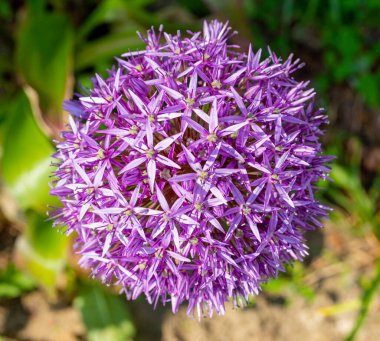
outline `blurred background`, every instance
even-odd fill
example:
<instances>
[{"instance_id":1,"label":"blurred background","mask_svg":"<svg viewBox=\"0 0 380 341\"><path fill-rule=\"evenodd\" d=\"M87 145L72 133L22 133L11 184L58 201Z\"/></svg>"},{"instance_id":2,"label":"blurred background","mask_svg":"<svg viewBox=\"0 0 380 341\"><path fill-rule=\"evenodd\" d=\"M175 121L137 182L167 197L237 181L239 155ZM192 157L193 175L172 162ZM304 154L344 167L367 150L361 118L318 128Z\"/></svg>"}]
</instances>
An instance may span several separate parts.
<instances>
[{"instance_id":1,"label":"blurred background","mask_svg":"<svg viewBox=\"0 0 380 341\"><path fill-rule=\"evenodd\" d=\"M28 1L0 0L0 340L174 340L380 340L380 85L380 1L376 0L158 0L32 0ZM324 144L326 153L337 155L331 174L332 183L321 183L320 199L335 209L323 229L306 236L310 247L310 256L303 264L297 263L277 279L266 284L261 295L252 299L247 308L199 322L186 317L183 310L176 316L162 306L154 310L142 298L134 302L127 302L110 290L97 285L76 265L77 257L71 250L71 240L51 228L51 222L46 220L47 205L55 205L57 200L49 196L48 181L53 143L65 125L67 115L62 109L62 100L70 98L83 86L90 87L90 77L96 72L102 75L115 63L114 56L143 47L135 32L162 24L170 32L201 29L203 19L230 20L231 26L240 32L235 41L245 49L251 41L255 50L268 46L284 59L292 52L307 64L295 76L299 79L310 79L318 94L318 105L327 108L331 123L326 129Z\"/></svg>"}]
</instances>

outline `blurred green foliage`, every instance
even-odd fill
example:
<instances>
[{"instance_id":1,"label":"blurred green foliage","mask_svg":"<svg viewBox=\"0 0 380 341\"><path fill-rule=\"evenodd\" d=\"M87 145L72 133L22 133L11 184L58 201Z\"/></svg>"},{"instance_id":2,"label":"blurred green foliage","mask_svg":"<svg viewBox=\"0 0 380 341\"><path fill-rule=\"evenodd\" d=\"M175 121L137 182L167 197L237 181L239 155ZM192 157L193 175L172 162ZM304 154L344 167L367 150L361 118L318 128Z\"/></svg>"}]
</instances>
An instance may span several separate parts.
<instances>
[{"instance_id":1,"label":"blurred green foliage","mask_svg":"<svg viewBox=\"0 0 380 341\"><path fill-rule=\"evenodd\" d=\"M40 285L44 287L47 292L50 296L54 297L57 283L59 279L63 274L65 268L68 242L68 238L58 233L51 228L51 222L46 219L46 216L32 210L25 211L27 227L23 235L19 236L16 246L16 250L23 261L24 266L28 272Z\"/></svg>"},{"instance_id":2,"label":"blurred green foliage","mask_svg":"<svg viewBox=\"0 0 380 341\"><path fill-rule=\"evenodd\" d=\"M118 297L113 294L107 292L98 284L81 283L77 297L75 299L74 304L80 311L82 315L84 323L88 331L88 341L101 341L105 340L120 341L126 341L131 339L135 333L135 329L131 321L131 317L126 307L124 297Z\"/></svg>"},{"instance_id":3,"label":"blurred green foliage","mask_svg":"<svg viewBox=\"0 0 380 341\"><path fill-rule=\"evenodd\" d=\"M0 271L0 298L13 298L19 296L23 293L31 290L35 288L35 283L30 277L15 266L14 264L10 263L6 268Z\"/></svg>"},{"instance_id":4,"label":"blurred green foliage","mask_svg":"<svg viewBox=\"0 0 380 341\"><path fill-rule=\"evenodd\" d=\"M72 27L68 17L60 13L51 13L38 9L34 9L30 6L30 13L25 20L20 25L18 32L16 50L16 63L18 71L25 80L25 82L38 92L39 98L39 103L43 112L47 114L51 111L57 114L61 111L62 102L65 96L66 88L72 64L72 54L73 36Z\"/></svg>"},{"instance_id":5,"label":"blurred green foliage","mask_svg":"<svg viewBox=\"0 0 380 341\"><path fill-rule=\"evenodd\" d=\"M311 287L304 283L303 279L305 272L305 268L303 264L299 263L295 263L292 265L286 265L286 273L273 280L268 281L263 287L264 291L272 294L279 295L290 294L290 296L293 294L300 295L309 301L313 301L316 295L315 291ZM292 303L288 301L287 303Z\"/></svg>"},{"instance_id":6,"label":"blurred green foliage","mask_svg":"<svg viewBox=\"0 0 380 341\"><path fill-rule=\"evenodd\" d=\"M369 307L371 302L375 296L380 286L380 257L377 262L375 274L374 278L370 282L364 290L361 299L361 307L355 324L350 333L345 340L349 341L354 341L358 333L364 322L365 318L368 313Z\"/></svg>"},{"instance_id":7,"label":"blurred green foliage","mask_svg":"<svg viewBox=\"0 0 380 341\"><path fill-rule=\"evenodd\" d=\"M54 231L44 215L48 205L57 205L56 200L49 195L48 183L53 168L49 166L54 148L51 140L58 137L67 119L61 108L62 99L71 97L74 91L91 86L90 78L96 72L104 75L114 62L113 57L126 51L141 48L142 44L136 34L136 30L143 32L149 27L164 24L167 31L200 29L204 18L218 17L230 21L232 26L240 32L238 43L245 46L252 40L255 49L268 46L285 58L291 51L309 64L300 76L313 79L312 85L321 93L320 102L328 106L334 88L344 88L359 97L367 111L378 111L380 106L380 28L378 23L380 15L380 0L285 0L280 2L276 0L207 0L201 1L179 0L160 1L146 0L34 0L20 1L2 0L0 6L0 176L17 202L26 226L25 231L18 237L16 250L21 261L18 268L11 264L0 272L0 297L15 297L40 285L53 296L62 275L70 284L70 292L76 292L75 305L81 312L90 340L124 340L134 336L134 329L123 299L115 296L96 284L89 284L68 260L70 240ZM360 235L374 234L380 239L380 172L363 168L364 148L377 148L352 131L342 131L339 119L334 119L327 138L328 144L327 152L338 156L331 175L334 182L325 185L324 199L337 208L331 216L335 222L348 222L347 231ZM305 266L297 263L287 274L265 285L265 290L270 293L297 292L311 301L316 293L303 282ZM350 336L351 341L357 334L379 285L379 271L364 290L361 310L356 324Z\"/></svg>"},{"instance_id":8,"label":"blurred green foliage","mask_svg":"<svg viewBox=\"0 0 380 341\"><path fill-rule=\"evenodd\" d=\"M370 106L380 107L380 102L378 94L380 90L380 69L379 65L380 53L379 24L380 2L376 0L313 0L305 1L285 0L280 2L273 0L260 0L256 1L245 0L244 4L252 25L251 25L256 46L270 45L273 50L284 56L295 51L300 51L299 58L308 53L322 59L315 82L319 90L326 93L331 89L331 85L345 83L357 91Z\"/></svg>"},{"instance_id":9,"label":"blurred green foliage","mask_svg":"<svg viewBox=\"0 0 380 341\"><path fill-rule=\"evenodd\" d=\"M365 187L361 179L367 175L362 171L363 149L362 143L359 138L354 136L349 138L351 153L345 155L344 147L342 144L336 143L327 148L327 152L333 155L338 155L345 156L345 160L341 160L335 164L330 175L333 181L329 183L322 183L319 185L327 190L323 193L326 200L332 201L339 208L331 213L331 217L336 221L350 220L351 232L362 236L371 232L375 234L380 241L380 213L379 209L380 195L380 173L376 173L368 189Z\"/></svg>"}]
</instances>

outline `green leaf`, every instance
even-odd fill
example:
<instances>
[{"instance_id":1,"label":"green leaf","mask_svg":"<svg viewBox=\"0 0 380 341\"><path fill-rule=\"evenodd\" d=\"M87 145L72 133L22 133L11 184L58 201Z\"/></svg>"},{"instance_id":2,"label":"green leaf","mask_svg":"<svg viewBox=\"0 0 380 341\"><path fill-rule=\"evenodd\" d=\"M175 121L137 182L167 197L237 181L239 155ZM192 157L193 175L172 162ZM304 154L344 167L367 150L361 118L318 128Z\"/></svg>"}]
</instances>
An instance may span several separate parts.
<instances>
[{"instance_id":1,"label":"green leaf","mask_svg":"<svg viewBox=\"0 0 380 341\"><path fill-rule=\"evenodd\" d=\"M4 132L3 157L1 161L2 172L5 181L21 208L25 209L32 208L45 212L47 203L52 201L52 197L49 194L49 176L52 170L50 166L51 158L53 151L52 145L39 128L34 119L30 104L25 94L21 93L9 108L6 127L4 127Z\"/></svg>"},{"instance_id":2,"label":"green leaf","mask_svg":"<svg viewBox=\"0 0 380 341\"><path fill-rule=\"evenodd\" d=\"M46 221L46 217L33 211L27 211L27 228L24 234L19 237L16 245L16 249L23 262L25 268L32 276L38 282L45 287L49 294L54 294L54 290L56 286L58 278L63 272L66 262L66 257L68 241L68 237L53 229L50 221Z\"/></svg>"},{"instance_id":3,"label":"green leaf","mask_svg":"<svg viewBox=\"0 0 380 341\"><path fill-rule=\"evenodd\" d=\"M32 290L35 286L35 282L28 276L20 270L13 264L8 264L7 268L0 272L0 297L4 297L11 298L19 296L24 292Z\"/></svg>"},{"instance_id":4,"label":"green leaf","mask_svg":"<svg viewBox=\"0 0 380 341\"><path fill-rule=\"evenodd\" d=\"M58 13L42 13L37 15L30 15L22 25L18 35L16 49L17 62L18 68L27 83L38 92L41 106L44 111L48 110L57 113L62 113L61 105L65 94L68 78L72 64L72 49L73 37L71 25L67 17Z\"/></svg>"},{"instance_id":5,"label":"green leaf","mask_svg":"<svg viewBox=\"0 0 380 341\"><path fill-rule=\"evenodd\" d=\"M125 341L131 339L135 333L135 329L131 320L130 314L127 309L125 299L107 292L97 284L92 283L90 284L83 284L77 297L73 303L81 312L83 321L88 331L88 341Z\"/></svg>"}]
</instances>

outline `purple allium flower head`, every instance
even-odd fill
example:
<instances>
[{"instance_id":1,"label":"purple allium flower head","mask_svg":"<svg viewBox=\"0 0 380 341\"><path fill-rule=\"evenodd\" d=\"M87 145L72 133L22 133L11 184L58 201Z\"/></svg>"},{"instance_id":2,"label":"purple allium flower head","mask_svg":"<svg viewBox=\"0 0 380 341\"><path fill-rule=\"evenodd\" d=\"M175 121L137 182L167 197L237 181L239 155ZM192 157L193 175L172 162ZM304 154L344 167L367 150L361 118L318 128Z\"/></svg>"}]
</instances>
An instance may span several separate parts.
<instances>
[{"instance_id":1,"label":"purple allium flower head","mask_svg":"<svg viewBox=\"0 0 380 341\"><path fill-rule=\"evenodd\" d=\"M291 56L284 62L269 50L269 58L261 59L261 50L242 53L237 46L228 44L228 38L233 34L227 24L212 21L204 24L203 32L191 33L186 37L151 30L142 39L146 44L146 50L124 54L118 61L118 67L111 70L106 80L96 74L89 95L66 103L65 108L72 114L69 118L70 130L63 133L63 141L57 143L58 168L52 193L61 199L63 207L54 212L55 226L66 226L68 233L77 232L76 248L81 257L80 264L105 283L121 286L128 299L135 299L143 292L151 304L171 302L174 313L183 301L188 301L188 314L224 314L224 303L231 297L234 306L244 304L250 295L259 293L261 284L284 270L283 264L302 259L308 254L302 232L321 227L320 218L329 210L314 198L315 182L326 178L330 169L325 164L332 158L321 155L320 126L327 123L327 117L313 105L314 90L308 88L308 82L297 82L291 74L302 66Z\"/></svg>"}]
</instances>

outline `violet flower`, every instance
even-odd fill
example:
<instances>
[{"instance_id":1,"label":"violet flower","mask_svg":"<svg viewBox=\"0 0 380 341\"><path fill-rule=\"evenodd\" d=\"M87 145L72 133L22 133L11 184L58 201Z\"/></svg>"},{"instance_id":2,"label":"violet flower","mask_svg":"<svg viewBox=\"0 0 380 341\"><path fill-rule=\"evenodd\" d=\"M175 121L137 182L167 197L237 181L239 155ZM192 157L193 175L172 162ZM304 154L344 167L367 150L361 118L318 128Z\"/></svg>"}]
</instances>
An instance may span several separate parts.
<instances>
[{"instance_id":1,"label":"violet flower","mask_svg":"<svg viewBox=\"0 0 380 341\"><path fill-rule=\"evenodd\" d=\"M126 53L106 79L96 76L89 95L66 103L65 108L71 113L69 130L63 133L54 156L57 160L56 178L51 193L59 197L64 206L54 211L55 226L64 226L69 234L76 231L76 250L81 256L80 264L105 283L121 286L128 299L136 299L142 292L152 304L171 302L173 312L177 312L182 301L188 301L188 314L224 314L226 302L231 298L234 306L244 305L250 295L257 294L262 283L284 271L284 264L303 259L308 254L302 233L322 226L319 219L326 216L328 209L314 198L316 180L325 179L330 170L326 165L332 157L322 155L319 137L322 133L320 126L328 122L323 110L313 107L314 89L308 89L308 82L297 82L291 75L303 65L290 56L284 62L269 50L269 57L261 60L261 50L254 53L250 47L247 54L227 42L233 33L227 25L213 21L204 25L203 32L191 33L186 37L164 33L161 26L157 34L152 28L142 40L146 43L146 50Z\"/></svg>"}]
</instances>

